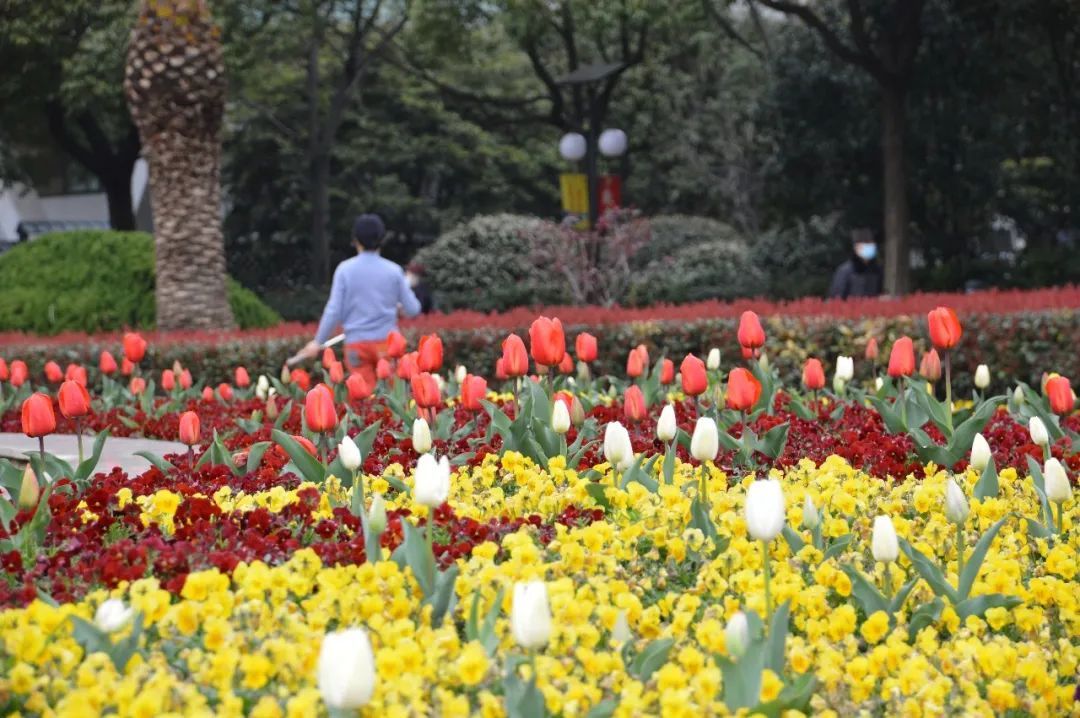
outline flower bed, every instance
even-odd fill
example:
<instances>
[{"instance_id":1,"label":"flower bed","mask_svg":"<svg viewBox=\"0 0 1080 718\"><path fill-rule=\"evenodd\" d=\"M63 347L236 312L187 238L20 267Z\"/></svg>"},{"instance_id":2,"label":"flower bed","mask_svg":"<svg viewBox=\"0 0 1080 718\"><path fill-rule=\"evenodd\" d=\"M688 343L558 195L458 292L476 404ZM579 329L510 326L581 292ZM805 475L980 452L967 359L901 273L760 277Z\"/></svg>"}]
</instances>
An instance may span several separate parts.
<instances>
[{"instance_id":1,"label":"flower bed","mask_svg":"<svg viewBox=\"0 0 1080 718\"><path fill-rule=\"evenodd\" d=\"M838 377L832 390L789 383L753 359L727 376L703 367L704 391L665 381L661 365L630 378L571 382L561 375L492 383L482 405L463 392L465 377L386 379L364 391L328 380L329 389L266 380L204 393L197 384L152 396L153 387L97 379L89 384L92 412L84 412L73 377L49 400L31 396L31 383L0 385L12 408L0 414L0 430L42 434L46 452L51 431L87 430L184 441L191 452L161 457L141 476L83 471L44 454L28 473L0 461L0 483L20 508L0 501L0 706L5 714L250 715L528 716L710 716L750 709L765 715L1021 714L1063 716L1079 711L1080 609L1077 592L1080 507L1070 488L1080 474L1080 417L1069 384L1056 377L1044 389L945 404L926 392L925 382L898 378L865 390ZM558 362L561 333L533 331L532 354Z\"/></svg>"}]
</instances>

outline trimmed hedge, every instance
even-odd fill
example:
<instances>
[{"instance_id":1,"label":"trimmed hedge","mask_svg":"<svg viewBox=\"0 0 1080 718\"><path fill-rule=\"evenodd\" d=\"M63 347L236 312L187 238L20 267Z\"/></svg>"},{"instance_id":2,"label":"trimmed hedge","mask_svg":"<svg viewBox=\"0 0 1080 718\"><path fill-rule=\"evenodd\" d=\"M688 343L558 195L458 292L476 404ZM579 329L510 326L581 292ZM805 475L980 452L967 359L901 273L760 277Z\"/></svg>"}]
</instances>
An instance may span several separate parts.
<instances>
[{"instance_id":1,"label":"trimmed hedge","mask_svg":"<svg viewBox=\"0 0 1080 718\"><path fill-rule=\"evenodd\" d=\"M154 284L155 280L153 238L146 233L93 230L80 230L47 234L32 241L18 244L0 257L0 330L14 330L48 334L74 330L105 331L129 327L152 328L155 320ZM249 290L228 278L228 298L240 328L268 327L280 323L280 317Z\"/></svg>"}]
</instances>

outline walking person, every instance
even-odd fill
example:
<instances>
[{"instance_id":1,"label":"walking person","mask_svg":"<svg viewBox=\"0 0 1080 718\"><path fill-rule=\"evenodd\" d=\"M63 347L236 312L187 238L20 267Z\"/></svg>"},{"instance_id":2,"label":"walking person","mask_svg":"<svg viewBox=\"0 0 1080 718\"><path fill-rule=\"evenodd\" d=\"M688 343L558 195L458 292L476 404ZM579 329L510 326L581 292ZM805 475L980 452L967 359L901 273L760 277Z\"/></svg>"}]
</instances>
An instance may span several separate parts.
<instances>
[{"instance_id":1,"label":"walking person","mask_svg":"<svg viewBox=\"0 0 1080 718\"><path fill-rule=\"evenodd\" d=\"M421 304L411 288L401 267L380 254L386 226L377 214L364 214L355 219L351 241L358 255L340 263L334 273L329 299L324 310L315 338L299 352L298 357L311 360L319 355L322 346L341 325L346 336L345 363L350 371L359 372L369 384L374 384L376 363L386 354L388 334L397 328L399 311L411 318L421 312Z\"/></svg>"},{"instance_id":2,"label":"walking person","mask_svg":"<svg viewBox=\"0 0 1080 718\"><path fill-rule=\"evenodd\" d=\"M873 297L881 295L883 274L881 266L877 259L877 246L871 229L861 228L852 231L852 255L838 267L834 274L828 294L828 298Z\"/></svg>"}]
</instances>

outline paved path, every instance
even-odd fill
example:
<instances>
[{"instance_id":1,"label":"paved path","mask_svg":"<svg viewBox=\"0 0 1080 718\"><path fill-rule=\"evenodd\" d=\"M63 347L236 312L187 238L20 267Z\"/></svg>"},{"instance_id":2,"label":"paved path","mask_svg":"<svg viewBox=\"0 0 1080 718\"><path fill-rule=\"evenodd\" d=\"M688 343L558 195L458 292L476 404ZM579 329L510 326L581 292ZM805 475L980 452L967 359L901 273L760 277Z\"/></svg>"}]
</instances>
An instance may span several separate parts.
<instances>
[{"instance_id":1,"label":"paved path","mask_svg":"<svg viewBox=\"0 0 1080 718\"><path fill-rule=\"evenodd\" d=\"M115 467L119 467L129 475L137 475L149 468L150 464L147 460L134 454L139 451L147 451L158 456L173 453L186 453L187 447L182 443L131 438L109 437L105 442L97 468L98 472L109 472ZM27 452L37 452L39 440L30 438L22 434L8 433L0 433L0 457L23 461ZM75 435L51 435L45 438L45 451L53 454L75 466L78 458L77 444ZM83 440L84 451L88 453L92 449L94 436L85 436Z\"/></svg>"}]
</instances>

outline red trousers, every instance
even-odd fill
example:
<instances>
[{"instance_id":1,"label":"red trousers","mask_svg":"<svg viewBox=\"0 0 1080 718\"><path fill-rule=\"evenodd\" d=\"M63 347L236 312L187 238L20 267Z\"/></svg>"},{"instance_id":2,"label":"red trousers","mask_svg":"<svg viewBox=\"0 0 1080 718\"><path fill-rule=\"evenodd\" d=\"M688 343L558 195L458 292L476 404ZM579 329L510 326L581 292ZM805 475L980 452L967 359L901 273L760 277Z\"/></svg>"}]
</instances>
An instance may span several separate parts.
<instances>
[{"instance_id":1,"label":"red trousers","mask_svg":"<svg viewBox=\"0 0 1080 718\"><path fill-rule=\"evenodd\" d=\"M353 343L345 345L345 365L349 371L359 373L369 385L374 386L376 381L376 366L379 359L385 356L387 348L387 341L367 341Z\"/></svg>"}]
</instances>

